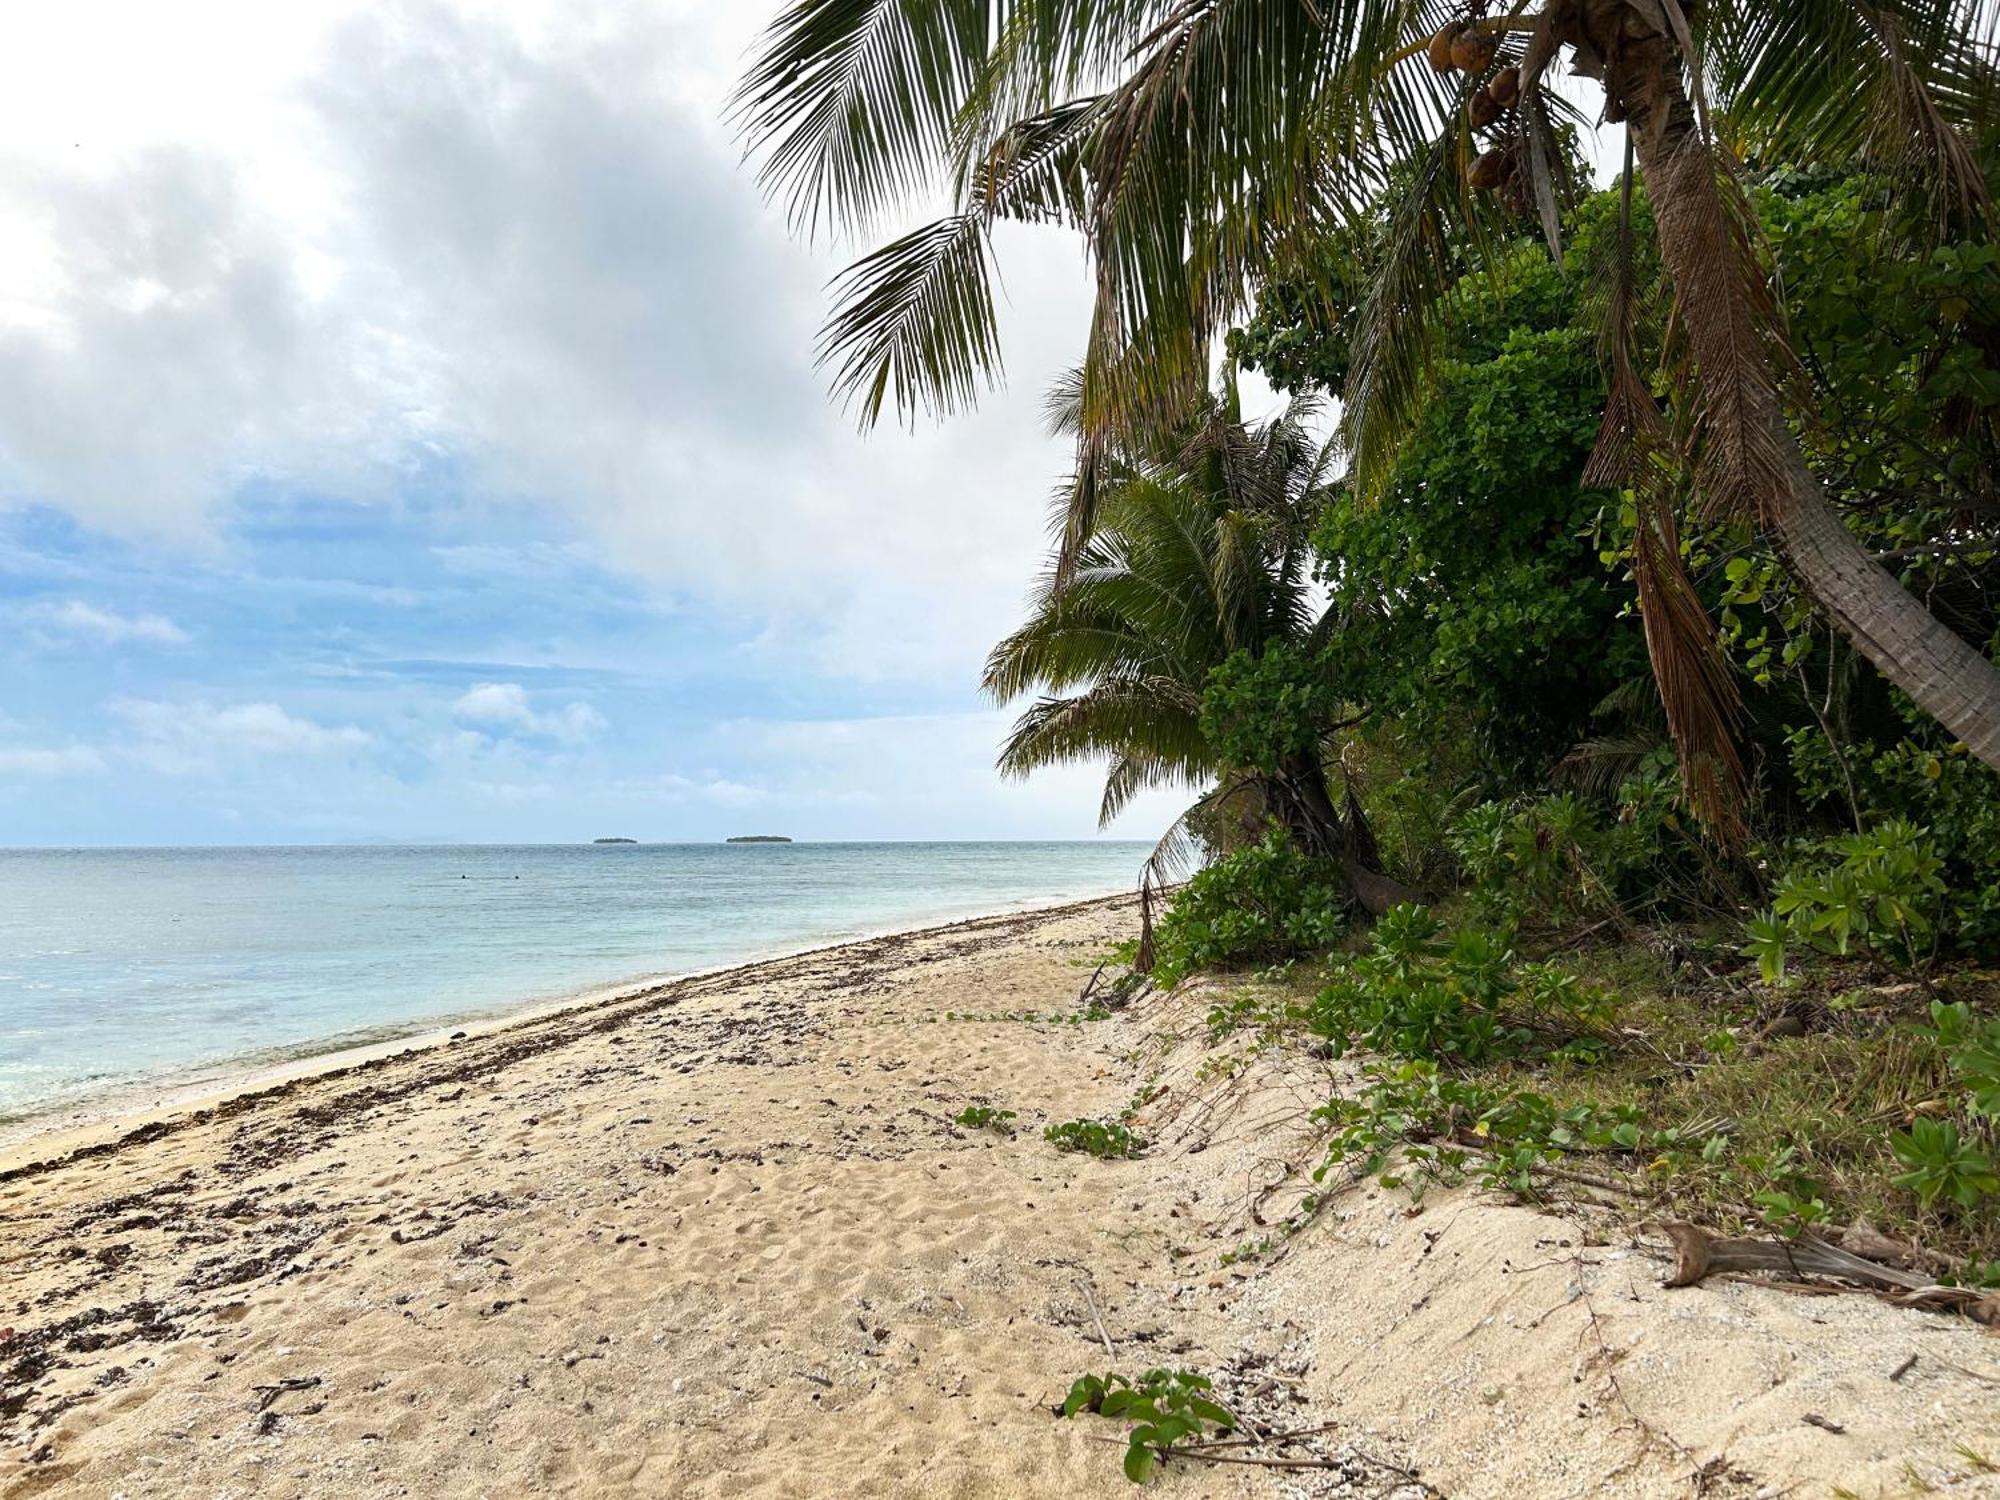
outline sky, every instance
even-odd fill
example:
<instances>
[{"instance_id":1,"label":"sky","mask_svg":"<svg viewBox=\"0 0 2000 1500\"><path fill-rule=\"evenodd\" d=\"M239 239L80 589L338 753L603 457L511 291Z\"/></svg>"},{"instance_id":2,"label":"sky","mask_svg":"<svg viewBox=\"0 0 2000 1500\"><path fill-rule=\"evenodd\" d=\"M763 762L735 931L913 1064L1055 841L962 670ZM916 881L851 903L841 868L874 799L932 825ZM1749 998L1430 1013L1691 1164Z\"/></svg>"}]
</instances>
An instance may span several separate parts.
<instances>
[{"instance_id":1,"label":"sky","mask_svg":"<svg viewBox=\"0 0 2000 1500\"><path fill-rule=\"evenodd\" d=\"M773 0L422 0L387 4L70 1L13 15L0 61L0 631L0 845L713 838L754 831L814 838L1092 837L1101 771L1084 765L1004 784L990 767L1011 714L976 692L984 651L1014 624L1047 544L1048 497L1067 455L1040 427L1040 393L1079 353L1088 310L1080 244L1056 231L1019 229L1002 242L1008 387L947 425L859 434L811 366L826 282L854 247L799 242L743 164L723 103ZM1142 797L1112 831L1156 837L1185 798Z\"/></svg>"}]
</instances>

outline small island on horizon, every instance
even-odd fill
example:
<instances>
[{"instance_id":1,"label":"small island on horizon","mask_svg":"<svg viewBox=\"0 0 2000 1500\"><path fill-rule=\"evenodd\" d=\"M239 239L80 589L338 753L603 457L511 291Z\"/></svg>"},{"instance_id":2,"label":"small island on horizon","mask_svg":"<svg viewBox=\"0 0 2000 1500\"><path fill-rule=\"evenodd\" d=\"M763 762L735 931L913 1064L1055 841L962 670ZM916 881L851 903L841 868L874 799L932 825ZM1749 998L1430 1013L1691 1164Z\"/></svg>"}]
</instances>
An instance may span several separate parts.
<instances>
[{"instance_id":1,"label":"small island on horizon","mask_svg":"<svg viewBox=\"0 0 2000 1500\"><path fill-rule=\"evenodd\" d=\"M790 837L773 835L730 836L725 842L731 844L788 844L794 841Z\"/></svg>"},{"instance_id":2,"label":"small island on horizon","mask_svg":"<svg viewBox=\"0 0 2000 1500\"><path fill-rule=\"evenodd\" d=\"M619 836L615 837L600 837L593 840L593 844L604 845L618 844L627 845L637 844L638 840L627 837Z\"/></svg>"}]
</instances>

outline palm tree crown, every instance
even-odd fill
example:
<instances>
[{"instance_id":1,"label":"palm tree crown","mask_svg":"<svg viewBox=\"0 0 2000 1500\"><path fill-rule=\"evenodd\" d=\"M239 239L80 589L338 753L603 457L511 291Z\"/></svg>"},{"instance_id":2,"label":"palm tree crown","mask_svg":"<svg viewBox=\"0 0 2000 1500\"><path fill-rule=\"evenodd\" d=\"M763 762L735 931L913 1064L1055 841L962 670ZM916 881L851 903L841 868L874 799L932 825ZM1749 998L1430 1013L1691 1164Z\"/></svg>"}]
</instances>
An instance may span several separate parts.
<instances>
[{"instance_id":1,"label":"palm tree crown","mask_svg":"<svg viewBox=\"0 0 2000 1500\"><path fill-rule=\"evenodd\" d=\"M1044 694L1019 718L1002 751L1001 769L1016 777L1058 762L1110 757L1100 817L1107 822L1142 788L1173 783L1197 788L1223 769L1201 731L1201 701L1209 672L1235 652L1303 638L1311 627L1305 530L1321 496L1329 458L1305 431L1311 404L1299 403L1271 423L1244 428L1227 401L1213 406L1195 432L1157 437L1146 451L1123 446L1107 459L1097 526L1068 564L1052 562L1031 594L1028 621L993 648L982 687L1001 703L1038 689Z\"/></svg>"},{"instance_id":2,"label":"palm tree crown","mask_svg":"<svg viewBox=\"0 0 2000 1500\"><path fill-rule=\"evenodd\" d=\"M1181 410L1205 388L1213 340L1268 273L1310 264L1313 245L1356 226L1392 192L1387 243L1358 307L1342 422L1343 447L1362 495L1379 489L1421 408L1449 334L1451 280L1524 213L1554 242L1560 234L1560 126L1576 112L1544 84L1558 61L1602 87L1604 118L1627 123L1629 152L1646 183L1677 308L1660 381L1637 372L1628 319L1606 320L1612 396L1593 475L1640 495L1648 638L1691 789L1713 816L1740 775L1728 742L1733 692L1677 569L1671 507L1686 474L1707 513L1747 515L1771 531L1834 624L1886 675L1989 763L2000 768L2000 670L1928 614L1844 529L1789 430L1784 394L1796 362L1733 167L1737 156L1866 170L1920 198L1941 227L1987 219L1986 163L2000 109L1993 8L1976 0L1703 0L1297 0L794 0L775 20L739 94L739 117L771 185L806 228L870 234L907 204L943 193L950 212L862 257L840 279L820 355L865 419L958 409L1000 373L990 233L1000 220L1062 223L1086 237L1097 295L1079 386L1080 454L1066 534L1067 564L1090 531L1112 432ZM1655 386L1678 393L1673 413L1656 410Z\"/></svg>"}]
</instances>

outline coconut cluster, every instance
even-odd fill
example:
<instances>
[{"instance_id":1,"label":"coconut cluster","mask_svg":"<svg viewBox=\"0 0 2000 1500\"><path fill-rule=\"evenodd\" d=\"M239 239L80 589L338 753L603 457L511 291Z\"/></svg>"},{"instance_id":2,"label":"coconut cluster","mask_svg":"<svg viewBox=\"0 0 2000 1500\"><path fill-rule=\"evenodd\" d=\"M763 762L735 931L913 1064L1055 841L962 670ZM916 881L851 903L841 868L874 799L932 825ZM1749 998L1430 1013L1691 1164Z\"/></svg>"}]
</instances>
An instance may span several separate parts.
<instances>
[{"instance_id":1,"label":"coconut cluster","mask_svg":"<svg viewBox=\"0 0 2000 1500\"><path fill-rule=\"evenodd\" d=\"M1468 73L1482 73L1492 62L1497 52L1498 42L1469 21L1460 21L1439 30L1431 39L1427 48L1428 59L1433 69L1441 73L1456 70Z\"/></svg>"},{"instance_id":2,"label":"coconut cluster","mask_svg":"<svg viewBox=\"0 0 2000 1500\"><path fill-rule=\"evenodd\" d=\"M1476 129L1487 129L1502 120L1518 101L1520 73L1518 67L1509 66L1499 70L1467 103L1468 122ZM1468 174L1468 183L1476 189L1491 190L1503 186L1511 176L1515 163L1514 154L1503 147L1489 150L1477 158Z\"/></svg>"},{"instance_id":3,"label":"coconut cluster","mask_svg":"<svg viewBox=\"0 0 2000 1500\"><path fill-rule=\"evenodd\" d=\"M1430 38L1426 51L1431 67L1438 72L1458 71L1475 75L1487 71L1498 55L1498 41L1471 21L1459 21L1441 29ZM1520 98L1520 69L1511 65L1501 68L1466 102L1467 121L1474 130L1488 130L1500 123ZM1468 185L1481 190L1495 190L1509 183L1517 167L1513 153L1503 147L1487 150L1474 160L1467 174Z\"/></svg>"}]
</instances>

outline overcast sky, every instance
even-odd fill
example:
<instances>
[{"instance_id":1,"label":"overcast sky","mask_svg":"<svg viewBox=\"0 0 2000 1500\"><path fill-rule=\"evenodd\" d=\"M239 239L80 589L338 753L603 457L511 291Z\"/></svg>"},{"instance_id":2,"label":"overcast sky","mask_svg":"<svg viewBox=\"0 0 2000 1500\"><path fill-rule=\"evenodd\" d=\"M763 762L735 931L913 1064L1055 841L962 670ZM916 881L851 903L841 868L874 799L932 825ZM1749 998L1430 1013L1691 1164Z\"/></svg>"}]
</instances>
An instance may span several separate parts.
<instances>
[{"instance_id":1,"label":"overcast sky","mask_svg":"<svg viewBox=\"0 0 2000 1500\"><path fill-rule=\"evenodd\" d=\"M14 13L0 57L0 628L0 844L710 837L753 830L817 837L1069 837L1094 833L1097 776L1085 767L1006 786L989 769L1007 719L974 691L983 651L1013 623L1046 541L1046 498L1066 459L1038 424L1042 387L1077 356L1087 313L1079 247L1059 233L1022 231L1006 244L1008 391L941 429L857 435L810 368L813 337L842 247L795 244L740 162L721 105L772 0L549 0L546 4L66 3ZM1130 837L1156 834L1179 804L1154 796L1120 823Z\"/></svg>"}]
</instances>

